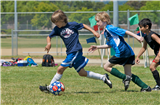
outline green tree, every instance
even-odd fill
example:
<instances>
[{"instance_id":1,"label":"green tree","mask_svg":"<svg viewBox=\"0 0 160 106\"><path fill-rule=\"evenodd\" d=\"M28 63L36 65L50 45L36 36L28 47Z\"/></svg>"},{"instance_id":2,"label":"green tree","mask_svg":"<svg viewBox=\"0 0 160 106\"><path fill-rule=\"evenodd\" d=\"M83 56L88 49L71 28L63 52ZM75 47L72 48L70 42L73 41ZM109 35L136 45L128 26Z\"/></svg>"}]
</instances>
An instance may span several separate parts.
<instances>
[{"instance_id":1,"label":"green tree","mask_svg":"<svg viewBox=\"0 0 160 106\"><path fill-rule=\"evenodd\" d=\"M69 5L69 3L68 2L64 2L64 0L56 0L52 3L55 5L60 9L63 11L69 11L70 10Z\"/></svg>"},{"instance_id":2,"label":"green tree","mask_svg":"<svg viewBox=\"0 0 160 106\"><path fill-rule=\"evenodd\" d=\"M34 1L17 1L17 4L18 12L31 12L36 12L35 7L37 7L38 6L40 2ZM23 14L23 13L22 14L18 14L18 23L21 24L27 24L25 25L30 24L31 24L31 18L32 20L35 14L33 13L27 14L29 13L25 14L27 13Z\"/></svg>"},{"instance_id":3,"label":"green tree","mask_svg":"<svg viewBox=\"0 0 160 106\"><path fill-rule=\"evenodd\" d=\"M87 1L53 1L53 3L59 7L62 11L76 11L80 10L85 7L85 8L89 9L93 9L91 10L96 11L99 9L100 9L106 5L102 2Z\"/></svg>"},{"instance_id":4,"label":"green tree","mask_svg":"<svg viewBox=\"0 0 160 106\"><path fill-rule=\"evenodd\" d=\"M113 11L113 2L112 1L110 2L103 7L102 9L99 9L99 11L105 11L110 10L108 11Z\"/></svg>"},{"instance_id":5,"label":"green tree","mask_svg":"<svg viewBox=\"0 0 160 106\"><path fill-rule=\"evenodd\" d=\"M75 22L87 24L89 25L90 24L88 18L93 17L91 16L95 15L95 13L74 13L72 14L68 17L70 22L73 21L77 21ZM94 11L92 9L88 9L84 7L82 9L77 11L77 12L84 11Z\"/></svg>"},{"instance_id":6,"label":"green tree","mask_svg":"<svg viewBox=\"0 0 160 106\"><path fill-rule=\"evenodd\" d=\"M35 7L40 3L36 1L17 1L17 12L33 12L35 11L34 7ZM1 4L1 12L14 12L14 1L2 1ZM21 13L23 14L18 14L18 24L23 24L30 23L30 21L33 17L35 14L25 14ZM14 22L14 14L4 14L6 15L2 15L1 20L2 24L13 24Z\"/></svg>"},{"instance_id":7,"label":"green tree","mask_svg":"<svg viewBox=\"0 0 160 106\"><path fill-rule=\"evenodd\" d=\"M146 1L129 1L124 4L126 4L131 7L135 9L135 10L139 10L140 8L146 4Z\"/></svg>"},{"instance_id":8,"label":"green tree","mask_svg":"<svg viewBox=\"0 0 160 106\"><path fill-rule=\"evenodd\" d=\"M142 10L154 10L154 12L148 12L140 13L139 18L140 20L144 18L148 18L151 19L152 22L156 24L159 24L160 26L160 20L159 16L160 18L160 13L158 12L156 12L156 10L160 10L160 1L147 1L145 6L143 6L139 9Z\"/></svg>"},{"instance_id":9,"label":"green tree","mask_svg":"<svg viewBox=\"0 0 160 106\"><path fill-rule=\"evenodd\" d=\"M14 12L14 1L1 1L1 12ZM14 14L2 14L1 17L1 24L9 24L13 23L14 19Z\"/></svg>"},{"instance_id":10,"label":"green tree","mask_svg":"<svg viewBox=\"0 0 160 106\"><path fill-rule=\"evenodd\" d=\"M119 12L119 24L121 24L125 23L126 25L127 21L127 12ZM100 11L105 11L110 10L108 11L113 11L113 1L112 1L107 4L101 9L98 10ZM135 10L133 9L135 8L131 7L125 3L126 4L120 5L118 7L119 11L124 11L131 10ZM110 17L112 22L113 22L113 12L109 12Z\"/></svg>"},{"instance_id":11,"label":"green tree","mask_svg":"<svg viewBox=\"0 0 160 106\"><path fill-rule=\"evenodd\" d=\"M127 24L127 19L128 21L127 16L127 12L119 12L119 24ZM125 4L119 6L119 11L124 11L131 10L135 10L133 9L135 8L131 7L125 3ZM135 14L133 13L129 15Z\"/></svg>"},{"instance_id":12,"label":"green tree","mask_svg":"<svg viewBox=\"0 0 160 106\"><path fill-rule=\"evenodd\" d=\"M48 29L52 27L52 25L51 20L50 22L51 16L53 14L47 14L49 13L45 14L44 13L42 14L36 14L33 18L32 20L31 18L31 24L32 22L33 26L43 27L44 28L48 28ZM58 8L58 7L52 3L48 2L40 2L38 6L36 7L35 8L36 11L39 12L53 12L59 9Z\"/></svg>"}]
</instances>

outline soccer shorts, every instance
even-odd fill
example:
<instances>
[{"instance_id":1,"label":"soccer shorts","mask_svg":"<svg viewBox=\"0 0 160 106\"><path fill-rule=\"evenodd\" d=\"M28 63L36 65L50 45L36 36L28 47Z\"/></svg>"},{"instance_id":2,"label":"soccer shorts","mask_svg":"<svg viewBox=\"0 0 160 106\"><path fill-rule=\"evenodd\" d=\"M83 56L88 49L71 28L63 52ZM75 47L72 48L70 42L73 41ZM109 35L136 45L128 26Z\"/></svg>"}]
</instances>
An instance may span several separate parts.
<instances>
[{"instance_id":1,"label":"soccer shorts","mask_svg":"<svg viewBox=\"0 0 160 106\"><path fill-rule=\"evenodd\" d=\"M117 64L125 66L127 64L129 64L134 65L135 63L135 55L125 58L121 58L114 56L109 59L109 62L113 64Z\"/></svg>"},{"instance_id":2,"label":"soccer shorts","mask_svg":"<svg viewBox=\"0 0 160 106\"><path fill-rule=\"evenodd\" d=\"M77 72L78 72L83 68L85 67L89 60L90 59L88 59L85 57L81 55L83 54L82 51L78 51L76 52L75 52L68 54L66 58L61 64L61 66L65 67L69 67L70 68L74 67Z\"/></svg>"}]
</instances>

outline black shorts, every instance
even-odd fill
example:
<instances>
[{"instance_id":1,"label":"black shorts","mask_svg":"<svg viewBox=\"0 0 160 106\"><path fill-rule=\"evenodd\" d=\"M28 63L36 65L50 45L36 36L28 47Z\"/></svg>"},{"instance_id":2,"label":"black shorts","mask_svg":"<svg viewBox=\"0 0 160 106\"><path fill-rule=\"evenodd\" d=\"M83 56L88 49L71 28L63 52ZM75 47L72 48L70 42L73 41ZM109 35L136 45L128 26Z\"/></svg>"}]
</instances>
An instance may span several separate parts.
<instances>
[{"instance_id":1,"label":"black shorts","mask_svg":"<svg viewBox=\"0 0 160 106\"><path fill-rule=\"evenodd\" d=\"M129 64L134 65L135 63L135 55L125 58L121 58L114 56L109 59L109 62L113 64L117 64L125 66L127 64Z\"/></svg>"}]
</instances>

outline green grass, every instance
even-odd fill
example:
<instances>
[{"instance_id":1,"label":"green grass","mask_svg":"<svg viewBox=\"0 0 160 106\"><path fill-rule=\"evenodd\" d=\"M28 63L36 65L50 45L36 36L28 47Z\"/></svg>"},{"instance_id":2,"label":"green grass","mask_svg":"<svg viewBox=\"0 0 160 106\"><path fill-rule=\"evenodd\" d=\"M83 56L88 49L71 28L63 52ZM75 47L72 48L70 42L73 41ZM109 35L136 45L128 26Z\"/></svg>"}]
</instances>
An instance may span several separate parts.
<instances>
[{"instance_id":1,"label":"green grass","mask_svg":"<svg viewBox=\"0 0 160 106\"><path fill-rule=\"evenodd\" d=\"M65 71L61 80L61 82L63 82L65 86L65 92L60 96L55 96L51 94L47 94L40 91L38 87L39 87L39 85L49 84L55 73L56 73L57 67L40 67L42 66L34 67L19 67L15 66L13 67L1 67L1 104L4 105L160 105L159 94L160 96L160 91L144 92L140 92L140 87L139 87L132 82L130 84L130 88L126 91L124 90L124 86L121 80L116 77L112 76L114 75L109 74L113 85L113 88L111 89L105 84L101 81L82 77L81 78L73 68L69 68ZM132 67L132 72L137 75L147 84L152 87L153 87L155 86L155 82L149 68L145 68L140 66L136 66ZM86 66L85 69L88 70L96 72L102 74L107 73L99 66ZM123 72L123 67L117 66L115 67L122 72ZM157 69L160 70L159 66Z\"/></svg>"},{"instance_id":2,"label":"green grass","mask_svg":"<svg viewBox=\"0 0 160 106\"><path fill-rule=\"evenodd\" d=\"M18 37L18 48L43 48L45 47L47 43L46 41L46 37L42 36L34 37L35 36L31 37ZM12 38L10 37L3 37L5 38L1 38L1 48L12 48ZM88 48L92 45L96 45L95 43L91 43L87 44L86 39L94 36L80 36L79 39L80 43L81 43L83 48ZM59 37L57 41L56 42L56 37L54 37L54 39L53 37L51 41L52 45L52 48L56 48L56 44L58 41L58 45L57 45L60 49L61 45L61 40ZM134 47L141 47L141 45L135 38L134 41ZM133 47L133 38L130 38L129 43L130 41L130 46ZM65 46L62 40L62 47L65 48ZM98 39L97 40L97 44L99 45L100 43ZM128 38L125 38L126 42L128 42Z\"/></svg>"}]
</instances>

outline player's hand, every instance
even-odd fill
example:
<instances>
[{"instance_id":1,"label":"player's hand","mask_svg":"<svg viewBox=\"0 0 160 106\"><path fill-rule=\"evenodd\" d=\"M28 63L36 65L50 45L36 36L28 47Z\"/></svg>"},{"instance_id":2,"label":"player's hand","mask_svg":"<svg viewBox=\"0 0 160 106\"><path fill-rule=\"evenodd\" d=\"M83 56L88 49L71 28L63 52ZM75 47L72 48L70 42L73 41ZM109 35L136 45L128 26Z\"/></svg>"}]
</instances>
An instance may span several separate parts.
<instances>
[{"instance_id":1,"label":"player's hand","mask_svg":"<svg viewBox=\"0 0 160 106\"><path fill-rule=\"evenodd\" d=\"M140 36L139 35L137 40L141 43L141 41L142 43L144 38Z\"/></svg>"},{"instance_id":2,"label":"player's hand","mask_svg":"<svg viewBox=\"0 0 160 106\"><path fill-rule=\"evenodd\" d=\"M88 51L92 53L96 50L97 50L97 46L92 45L88 50Z\"/></svg>"},{"instance_id":3,"label":"player's hand","mask_svg":"<svg viewBox=\"0 0 160 106\"><path fill-rule=\"evenodd\" d=\"M95 31L94 30L94 34L93 32L94 36L96 36L98 39L100 36L100 34Z\"/></svg>"},{"instance_id":4,"label":"player's hand","mask_svg":"<svg viewBox=\"0 0 160 106\"><path fill-rule=\"evenodd\" d=\"M135 60L135 61L138 65L140 62L138 56Z\"/></svg>"},{"instance_id":5,"label":"player's hand","mask_svg":"<svg viewBox=\"0 0 160 106\"><path fill-rule=\"evenodd\" d=\"M48 43L45 48L45 52L46 50L48 54L51 47L51 43Z\"/></svg>"}]
</instances>

